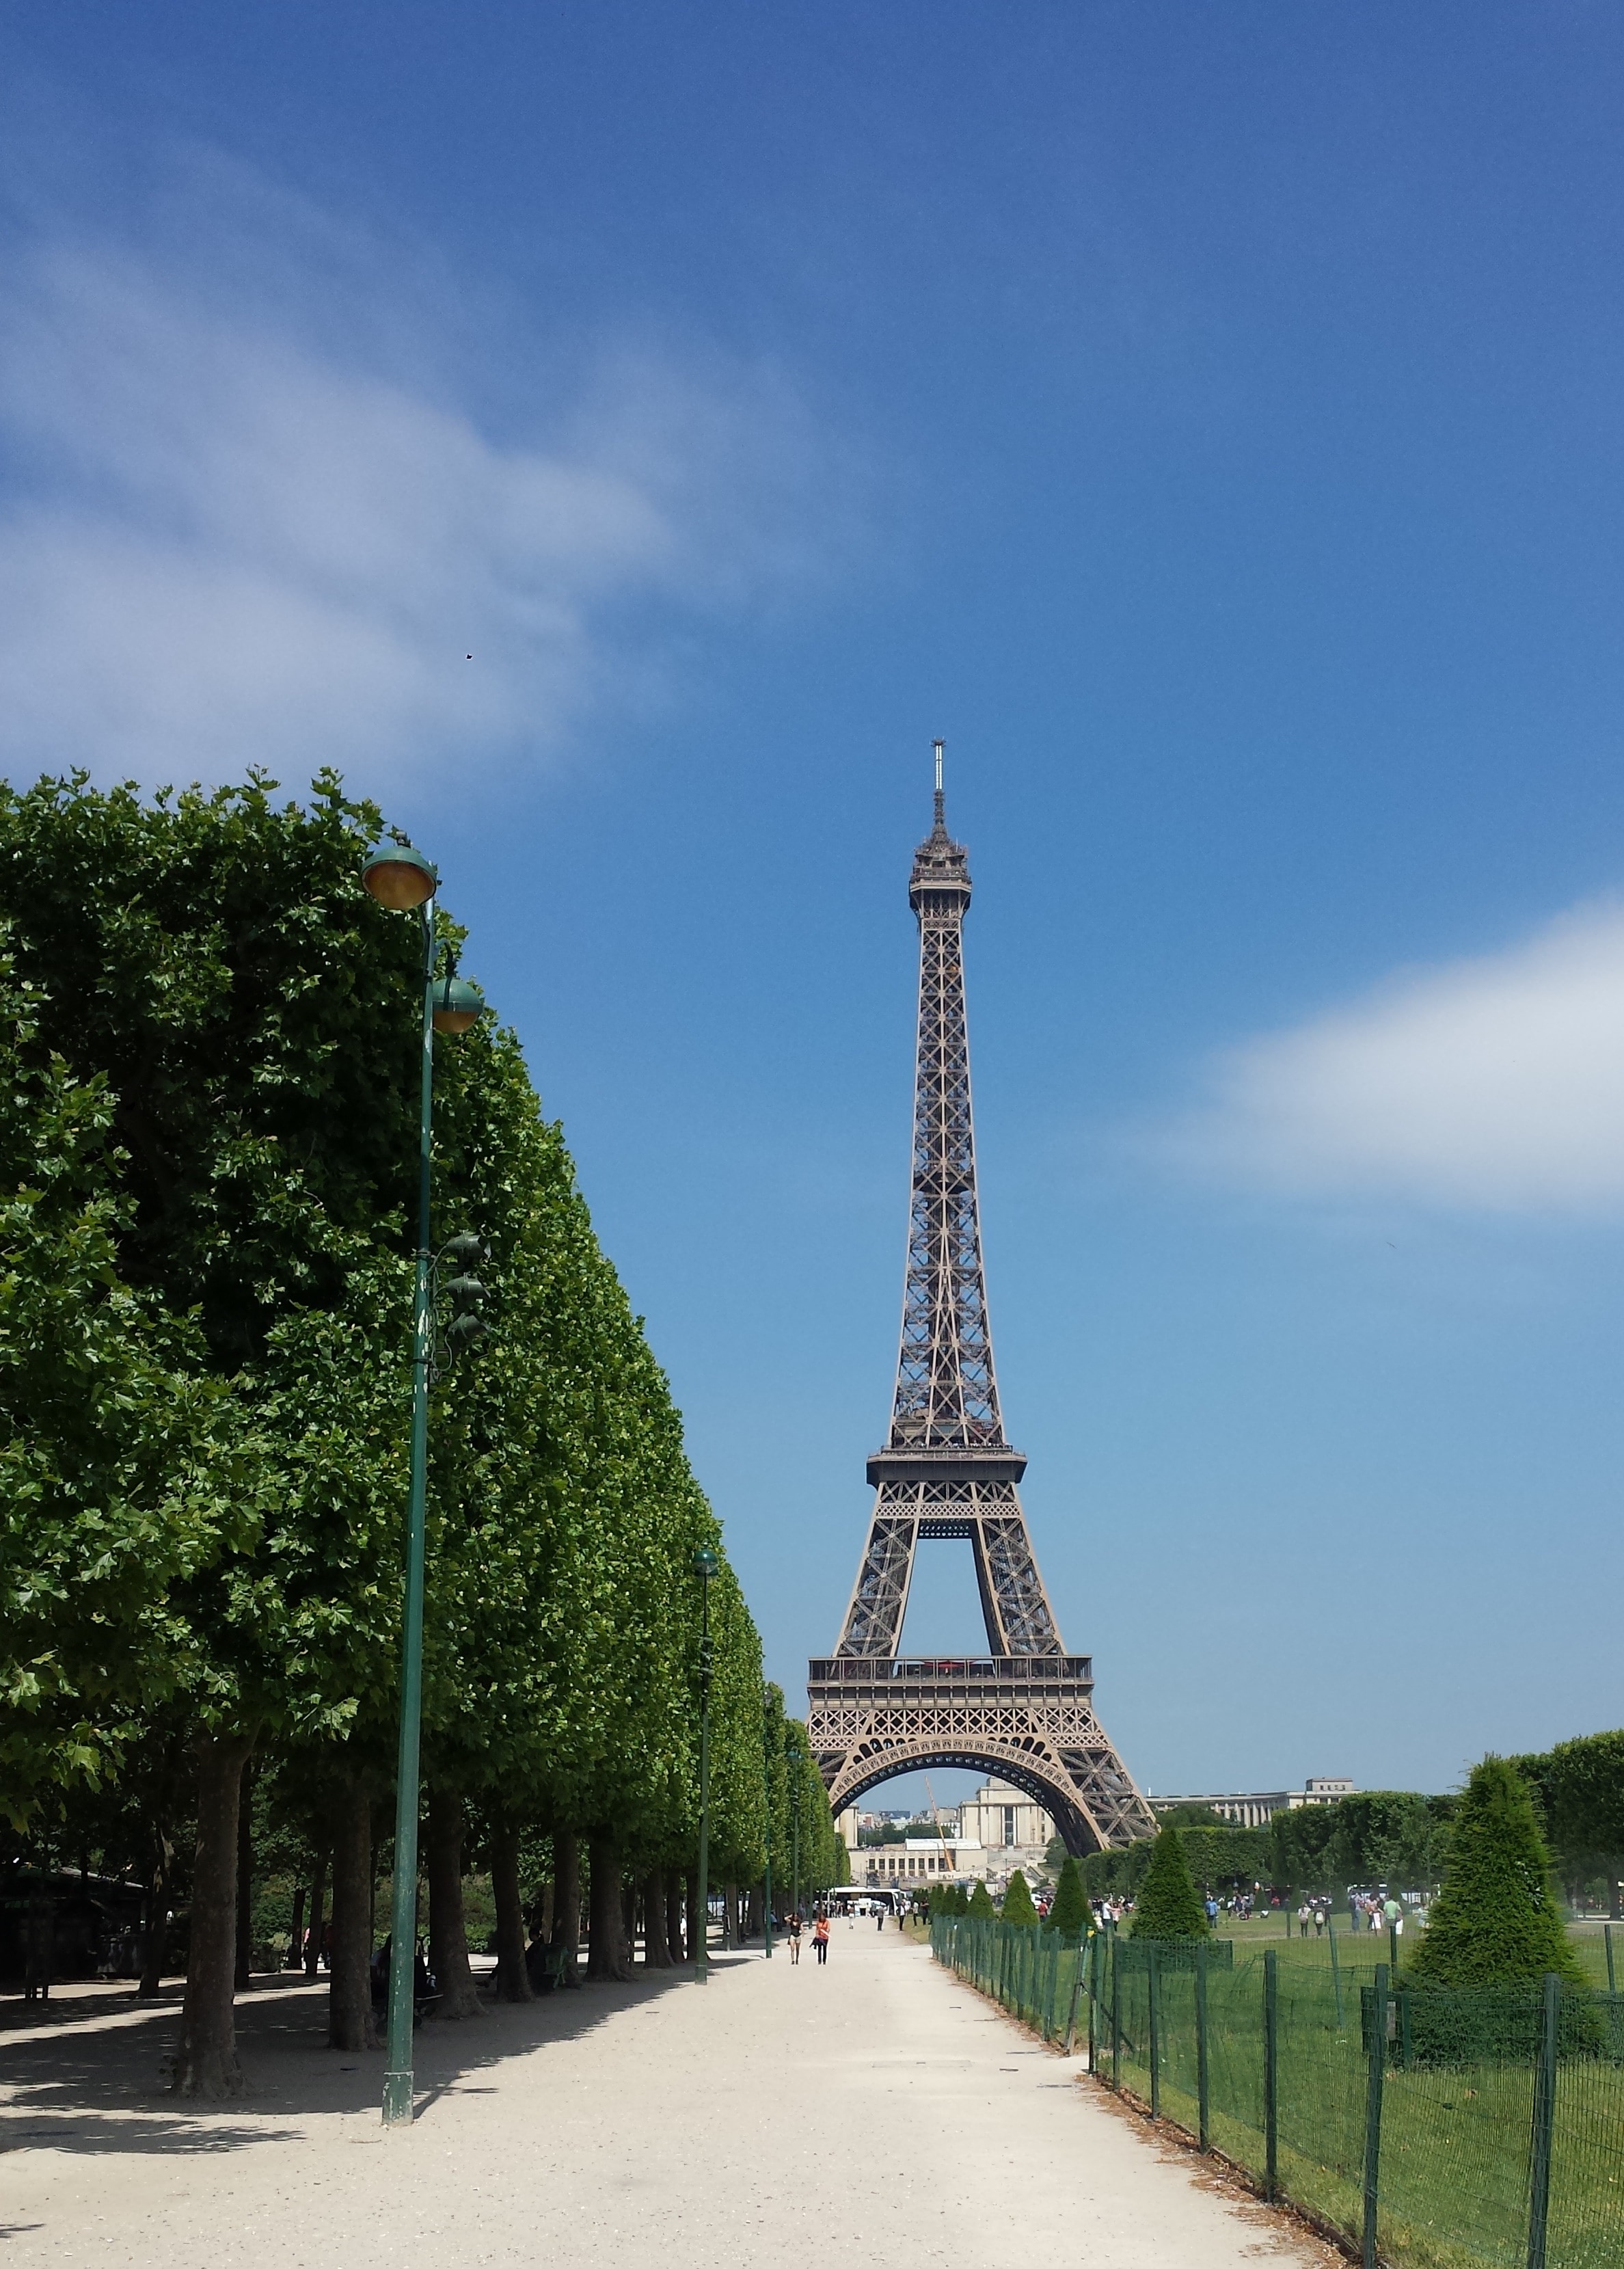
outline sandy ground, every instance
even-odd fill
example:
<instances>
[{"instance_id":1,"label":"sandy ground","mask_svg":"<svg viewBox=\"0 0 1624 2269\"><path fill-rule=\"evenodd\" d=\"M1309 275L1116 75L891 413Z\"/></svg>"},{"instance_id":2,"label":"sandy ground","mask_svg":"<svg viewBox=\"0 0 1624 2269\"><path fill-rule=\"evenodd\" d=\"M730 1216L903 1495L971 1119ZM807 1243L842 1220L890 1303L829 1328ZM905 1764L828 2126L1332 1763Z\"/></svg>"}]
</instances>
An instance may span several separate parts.
<instances>
[{"instance_id":1,"label":"sandy ground","mask_svg":"<svg viewBox=\"0 0 1624 2269\"><path fill-rule=\"evenodd\" d=\"M266 1983L239 2004L250 2095L215 2111L177 2106L159 2091L159 2066L176 2032L175 2002L137 2010L126 1992L78 1992L49 2017L0 2030L0 2258L4 2269L133 2264L160 2269L332 2269L388 2263L637 2265L637 2269L796 2265L861 2252L890 2265L1067 2260L1090 2269L1225 2269L1265 2258L1298 2264L1328 2258L1262 2209L1232 2200L1076 2081L1079 2066L1042 2048L897 1934L838 1922L828 1966L752 1954L720 1959L704 1989L681 1972L570 1993L418 2034L419 2116L410 2131L382 2132L377 2108L382 2057L343 2059L322 2045L323 1988Z\"/></svg>"}]
</instances>

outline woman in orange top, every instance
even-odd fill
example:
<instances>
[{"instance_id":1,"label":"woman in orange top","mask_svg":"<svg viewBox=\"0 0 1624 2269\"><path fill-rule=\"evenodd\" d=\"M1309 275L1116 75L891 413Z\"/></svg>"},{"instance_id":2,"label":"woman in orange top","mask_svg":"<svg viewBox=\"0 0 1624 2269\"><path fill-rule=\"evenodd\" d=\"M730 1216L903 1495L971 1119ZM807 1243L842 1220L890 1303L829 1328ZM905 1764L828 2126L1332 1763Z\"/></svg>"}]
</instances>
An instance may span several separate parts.
<instances>
[{"instance_id":1,"label":"woman in orange top","mask_svg":"<svg viewBox=\"0 0 1624 2269\"><path fill-rule=\"evenodd\" d=\"M816 1960L820 1966L826 1963L830 1937L829 1921L826 1915L819 1913L814 1927L813 1939Z\"/></svg>"}]
</instances>

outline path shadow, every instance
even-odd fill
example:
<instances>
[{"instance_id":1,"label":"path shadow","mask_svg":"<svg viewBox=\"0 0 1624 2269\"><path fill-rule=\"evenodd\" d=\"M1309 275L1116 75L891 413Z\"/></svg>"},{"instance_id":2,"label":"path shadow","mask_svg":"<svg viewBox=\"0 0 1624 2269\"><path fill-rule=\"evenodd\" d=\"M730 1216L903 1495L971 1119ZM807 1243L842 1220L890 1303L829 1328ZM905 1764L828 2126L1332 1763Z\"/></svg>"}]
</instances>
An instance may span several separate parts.
<instances>
[{"instance_id":1,"label":"path shadow","mask_svg":"<svg viewBox=\"0 0 1624 2269\"><path fill-rule=\"evenodd\" d=\"M49 2032L12 2035L5 2040L4 2100L0 2102L0 2149L54 2148L92 2155L119 2152L203 2154L296 2137L307 2119L378 2114L384 2056L335 2052L327 2044L328 1987L292 1976L262 1980L237 2000L238 2046L247 2092L226 2103L178 2100L166 2091L164 2068L179 2039L179 1994L138 2004L127 1995L78 2022L62 2023L63 2003ZM447 2095L492 2092L503 2064L581 2036L621 2015L651 2011L668 1993L695 1991L690 1970L638 1970L630 1982L560 1990L527 2005L499 2004L484 1998L482 2015L454 2023L426 2021L414 2034L417 2117L429 2117ZM746 1954L712 1957L710 1992L725 1993L729 1977L759 1956Z\"/></svg>"}]
</instances>

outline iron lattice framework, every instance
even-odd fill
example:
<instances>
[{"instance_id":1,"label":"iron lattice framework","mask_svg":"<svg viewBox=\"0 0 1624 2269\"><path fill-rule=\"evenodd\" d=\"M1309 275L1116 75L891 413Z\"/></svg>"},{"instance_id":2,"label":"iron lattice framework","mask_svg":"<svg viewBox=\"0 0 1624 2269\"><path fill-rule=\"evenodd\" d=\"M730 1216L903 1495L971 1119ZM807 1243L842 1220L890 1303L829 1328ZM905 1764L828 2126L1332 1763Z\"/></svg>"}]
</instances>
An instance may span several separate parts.
<instances>
[{"instance_id":1,"label":"iron lattice framework","mask_svg":"<svg viewBox=\"0 0 1624 2269\"><path fill-rule=\"evenodd\" d=\"M837 1655L809 1665L809 1733L837 1814L881 1781L917 1766L956 1764L991 1770L1029 1792L1052 1814L1070 1850L1079 1854L1153 1832L1150 1811L1094 1715L1090 1659L1067 1655L1037 1566L1017 1492L1026 1460L1004 1439L990 1334L979 1233L961 935L971 891L965 850L947 834L939 743L934 827L915 854L908 894L920 928L920 964L912 1197L900 1351L890 1439L867 1466L877 1496ZM971 1541L990 1652L978 1659L904 1659L897 1654L918 1544L939 1539Z\"/></svg>"}]
</instances>

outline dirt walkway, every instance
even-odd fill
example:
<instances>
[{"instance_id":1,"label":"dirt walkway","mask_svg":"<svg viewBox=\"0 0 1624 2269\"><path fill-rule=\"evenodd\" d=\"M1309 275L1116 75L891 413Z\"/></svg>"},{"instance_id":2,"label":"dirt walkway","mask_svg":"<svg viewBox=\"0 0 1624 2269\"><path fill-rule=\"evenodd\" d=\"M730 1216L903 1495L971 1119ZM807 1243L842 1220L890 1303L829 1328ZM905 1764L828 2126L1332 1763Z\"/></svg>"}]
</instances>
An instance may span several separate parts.
<instances>
[{"instance_id":1,"label":"dirt walkway","mask_svg":"<svg viewBox=\"0 0 1624 2269\"><path fill-rule=\"evenodd\" d=\"M168 2269L325 2269L430 2260L449 2269L513 2263L757 2269L861 2254L906 2265L1063 2259L1093 2269L1220 2269L1325 2258L1280 2236L1271 2217L1231 2206L1074 2083L1075 2066L1043 2050L894 1933L839 1923L826 1969L753 1954L720 1962L706 1989L686 1979L585 1990L419 2035L420 2117L410 2132L384 2135L376 2110L382 2058L342 2060L321 2045L322 1990L289 1982L247 1996L241 2025L252 2095L220 2113L178 2108L157 2089L157 2067L176 2029L176 2010L97 2002L90 2023L33 2025L0 2033L5 2155L0 2168L0 2257L6 2269L131 2264Z\"/></svg>"}]
</instances>

